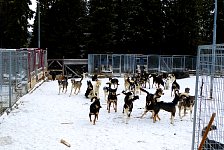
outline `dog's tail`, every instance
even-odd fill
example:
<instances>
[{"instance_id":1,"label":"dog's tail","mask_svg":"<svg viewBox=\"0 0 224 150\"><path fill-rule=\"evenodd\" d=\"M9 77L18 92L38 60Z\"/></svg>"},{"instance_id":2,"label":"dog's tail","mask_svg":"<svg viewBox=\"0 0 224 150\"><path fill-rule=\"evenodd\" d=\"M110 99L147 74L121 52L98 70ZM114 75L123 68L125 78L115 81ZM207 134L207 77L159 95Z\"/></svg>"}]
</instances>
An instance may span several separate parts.
<instances>
[{"instance_id":1,"label":"dog's tail","mask_svg":"<svg viewBox=\"0 0 224 150\"><path fill-rule=\"evenodd\" d=\"M81 81L82 83L83 77L83 75L81 75L80 83Z\"/></svg>"},{"instance_id":2,"label":"dog's tail","mask_svg":"<svg viewBox=\"0 0 224 150\"><path fill-rule=\"evenodd\" d=\"M133 101L137 100L138 98L139 100L139 96L137 95L138 96L134 96Z\"/></svg>"},{"instance_id":3,"label":"dog's tail","mask_svg":"<svg viewBox=\"0 0 224 150\"><path fill-rule=\"evenodd\" d=\"M140 90L146 93L147 93L148 96L150 93L144 89L142 88L140 88Z\"/></svg>"}]
</instances>

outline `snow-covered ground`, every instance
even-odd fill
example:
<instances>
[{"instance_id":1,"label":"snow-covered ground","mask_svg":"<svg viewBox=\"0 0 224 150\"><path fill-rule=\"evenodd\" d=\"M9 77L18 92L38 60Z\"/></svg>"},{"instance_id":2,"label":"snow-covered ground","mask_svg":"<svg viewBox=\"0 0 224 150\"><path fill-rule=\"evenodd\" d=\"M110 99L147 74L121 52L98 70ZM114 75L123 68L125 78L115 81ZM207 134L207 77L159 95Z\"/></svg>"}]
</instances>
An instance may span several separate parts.
<instances>
[{"instance_id":1,"label":"snow-covered ground","mask_svg":"<svg viewBox=\"0 0 224 150\"><path fill-rule=\"evenodd\" d=\"M85 78L79 94L69 97L71 86L70 79L67 93L58 94L58 85L57 81L53 81L45 82L35 90L20 98L18 107L14 108L8 115L5 112L0 118L0 149L5 150L63 150L67 149L78 150L122 150L126 149L133 150L143 150L147 149L156 150L187 150L191 149L193 123L190 119L189 113L181 121L177 111L174 121L174 125L170 124L170 113L161 110L159 113L161 120L155 123L150 119L151 113L149 113L142 119L138 118L143 114L145 103L145 93L139 95L140 98L134 102L134 106L131 117L127 125L124 121L122 110L124 102L124 95L120 92L124 89L123 82L123 78L119 78L120 85L117 92L122 94L118 96L118 112L114 112L113 108L109 114L106 109L106 103L104 99L103 88L109 80L106 78L102 80L102 84L100 88L101 108L99 115L99 119L95 125L89 122L89 113L90 99L86 99L84 95L87 87L86 81L92 79L88 78ZM190 87L190 95L195 95L195 77L193 77L177 80L181 87L180 92L183 92L186 87ZM161 100L166 101L172 101L174 97L171 97L170 90L165 90ZM68 147L60 142L62 138L72 146ZM155 88L147 89L151 93L155 93Z\"/></svg>"}]
</instances>

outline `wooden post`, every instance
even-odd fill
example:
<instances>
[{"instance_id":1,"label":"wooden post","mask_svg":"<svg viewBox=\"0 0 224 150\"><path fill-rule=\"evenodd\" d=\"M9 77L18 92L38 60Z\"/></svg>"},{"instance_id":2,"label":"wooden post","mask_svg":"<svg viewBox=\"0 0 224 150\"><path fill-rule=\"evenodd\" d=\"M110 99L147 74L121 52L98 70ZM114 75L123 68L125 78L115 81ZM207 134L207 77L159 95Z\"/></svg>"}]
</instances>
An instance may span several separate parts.
<instances>
[{"instance_id":1,"label":"wooden post","mask_svg":"<svg viewBox=\"0 0 224 150\"><path fill-rule=\"evenodd\" d=\"M211 117L208 125L204 134L202 138L202 140L198 149L198 150L202 150L204 144L206 139L211 126L213 122L216 115L216 113L213 113Z\"/></svg>"},{"instance_id":2,"label":"wooden post","mask_svg":"<svg viewBox=\"0 0 224 150\"><path fill-rule=\"evenodd\" d=\"M64 57L63 55L62 66L62 74L64 77Z\"/></svg>"}]
</instances>

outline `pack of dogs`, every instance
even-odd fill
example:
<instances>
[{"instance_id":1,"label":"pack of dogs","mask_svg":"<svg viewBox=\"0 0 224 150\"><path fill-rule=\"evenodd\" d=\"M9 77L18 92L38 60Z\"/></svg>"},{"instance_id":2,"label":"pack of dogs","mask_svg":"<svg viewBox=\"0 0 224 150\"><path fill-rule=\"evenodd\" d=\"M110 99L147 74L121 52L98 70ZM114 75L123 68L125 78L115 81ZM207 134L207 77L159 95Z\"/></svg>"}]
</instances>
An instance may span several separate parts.
<instances>
[{"instance_id":1,"label":"pack of dogs","mask_svg":"<svg viewBox=\"0 0 224 150\"><path fill-rule=\"evenodd\" d=\"M139 74L139 73L135 75L130 75L128 74L124 75L124 90L120 93L124 94L123 108L122 112L124 115L125 121L127 124L130 119L133 108L133 104L135 100L139 99L139 95L145 92L146 96L145 101L144 111L140 118L142 118L149 112L151 112L151 118L155 124L156 120L161 120L159 116L160 110L163 110L171 114L170 119L170 123L174 125L174 119L177 108L179 111L179 116L181 120L186 114L189 109L191 119L193 107L195 102L195 96L191 96L189 93L190 89L186 87L183 93L180 92L180 86L177 82L175 77L173 74L161 75L154 73L147 73ZM92 102L90 106L89 118L91 122L95 125L99 115L99 111L102 107L100 104L100 91L102 82L96 73L92 78L92 80L86 80L87 84L86 89L84 96ZM116 78L109 77L106 86L102 87L104 96L104 102L106 102L106 108L109 114L111 111L111 107L116 113L118 110L118 97L120 94L119 92L118 94L119 80ZM81 79L71 78L71 90L69 97L74 93L75 96L80 92L82 85L83 78L81 75ZM68 80L66 76L61 76L58 80L59 90L59 94L63 92L66 93L68 85ZM171 87L171 96L174 99L170 102L166 102L159 100L164 94L163 90L167 90ZM148 89L152 88L155 87L156 89L154 93L148 92ZM152 84L149 83L152 78ZM92 120L92 116L94 116L93 122Z\"/></svg>"}]
</instances>

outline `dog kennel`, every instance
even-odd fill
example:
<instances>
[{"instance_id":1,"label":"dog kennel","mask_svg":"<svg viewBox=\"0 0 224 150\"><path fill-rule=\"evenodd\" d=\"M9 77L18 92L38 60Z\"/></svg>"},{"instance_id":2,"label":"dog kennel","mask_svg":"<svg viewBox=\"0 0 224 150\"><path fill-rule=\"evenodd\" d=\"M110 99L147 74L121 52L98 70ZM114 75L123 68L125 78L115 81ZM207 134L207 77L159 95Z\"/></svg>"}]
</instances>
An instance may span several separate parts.
<instances>
[{"instance_id":1,"label":"dog kennel","mask_svg":"<svg viewBox=\"0 0 224 150\"><path fill-rule=\"evenodd\" d=\"M196 66L196 58L195 56L183 55L151 55L129 54L89 54L88 57L88 73L91 74L97 73L100 74L110 73L116 76L117 75L119 76L124 73L134 73L139 71L158 72L165 72L180 71L191 70L195 70Z\"/></svg>"},{"instance_id":2,"label":"dog kennel","mask_svg":"<svg viewBox=\"0 0 224 150\"><path fill-rule=\"evenodd\" d=\"M47 54L46 50L38 49L32 48L34 49L0 49L0 113L6 109L12 107L12 106L18 99L20 97L27 93L30 89L32 89L39 80L42 79L47 69Z\"/></svg>"}]
</instances>

